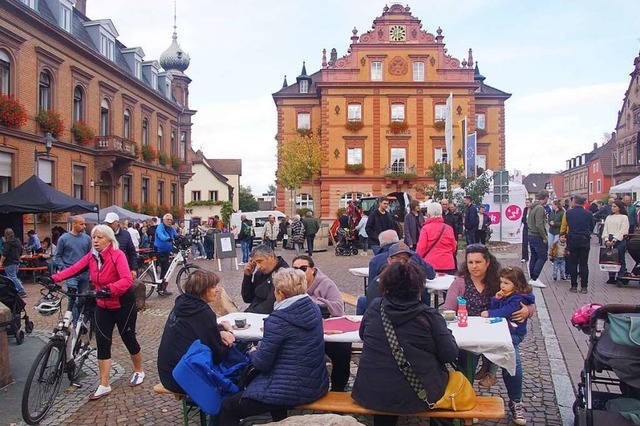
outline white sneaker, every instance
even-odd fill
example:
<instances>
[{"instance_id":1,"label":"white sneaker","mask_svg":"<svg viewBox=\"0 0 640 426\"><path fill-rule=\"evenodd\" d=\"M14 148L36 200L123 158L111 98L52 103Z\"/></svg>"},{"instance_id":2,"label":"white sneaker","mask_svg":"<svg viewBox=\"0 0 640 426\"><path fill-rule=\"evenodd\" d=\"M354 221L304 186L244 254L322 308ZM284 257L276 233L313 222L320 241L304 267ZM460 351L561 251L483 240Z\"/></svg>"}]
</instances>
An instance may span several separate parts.
<instances>
[{"instance_id":1,"label":"white sneaker","mask_svg":"<svg viewBox=\"0 0 640 426\"><path fill-rule=\"evenodd\" d=\"M145 377L145 373L143 372L134 372L131 377L130 381L129 386L134 387L139 385L143 383Z\"/></svg>"},{"instance_id":2,"label":"white sneaker","mask_svg":"<svg viewBox=\"0 0 640 426\"><path fill-rule=\"evenodd\" d=\"M90 400L97 400L111 393L111 386L105 386L99 385L96 391L92 394L89 397Z\"/></svg>"},{"instance_id":3,"label":"white sneaker","mask_svg":"<svg viewBox=\"0 0 640 426\"><path fill-rule=\"evenodd\" d=\"M546 284L545 284L538 279L534 280L531 280L531 278L528 282L532 287L545 288L547 287Z\"/></svg>"}]
</instances>

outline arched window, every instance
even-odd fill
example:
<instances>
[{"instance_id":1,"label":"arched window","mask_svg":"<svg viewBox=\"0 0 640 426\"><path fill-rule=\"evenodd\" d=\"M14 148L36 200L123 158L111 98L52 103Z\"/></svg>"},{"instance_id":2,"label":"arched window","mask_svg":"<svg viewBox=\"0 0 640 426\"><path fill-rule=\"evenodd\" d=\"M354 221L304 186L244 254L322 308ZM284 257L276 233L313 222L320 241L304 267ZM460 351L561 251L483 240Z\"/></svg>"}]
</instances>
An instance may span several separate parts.
<instances>
[{"instance_id":1,"label":"arched window","mask_svg":"<svg viewBox=\"0 0 640 426\"><path fill-rule=\"evenodd\" d=\"M157 144L158 153L159 152L163 152L164 150L163 128L160 124L158 127Z\"/></svg>"},{"instance_id":2,"label":"arched window","mask_svg":"<svg viewBox=\"0 0 640 426\"><path fill-rule=\"evenodd\" d=\"M10 82L11 74L11 61L9 55L5 51L0 49L0 92L4 94L11 95L11 86Z\"/></svg>"},{"instance_id":3,"label":"arched window","mask_svg":"<svg viewBox=\"0 0 640 426\"><path fill-rule=\"evenodd\" d=\"M43 70L40 74L39 83L39 109L46 110L50 110L52 103L51 94L52 96L51 87L51 75L47 70Z\"/></svg>"},{"instance_id":4,"label":"arched window","mask_svg":"<svg viewBox=\"0 0 640 426\"><path fill-rule=\"evenodd\" d=\"M148 119L146 118L143 119L142 128L142 144L144 145L148 145Z\"/></svg>"},{"instance_id":5,"label":"arched window","mask_svg":"<svg viewBox=\"0 0 640 426\"><path fill-rule=\"evenodd\" d=\"M130 110L126 109L124 110L123 123L123 137L127 139L129 139L130 138L131 118Z\"/></svg>"},{"instance_id":6,"label":"arched window","mask_svg":"<svg viewBox=\"0 0 640 426\"><path fill-rule=\"evenodd\" d=\"M303 193L296 196L296 209L301 209L306 208L312 210L314 210L314 202L313 198L310 194L304 193Z\"/></svg>"},{"instance_id":7,"label":"arched window","mask_svg":"<svg viewBox=\"0 0 640 426\"><path fill-rule=\"evenodd\" d=\"M175 131L172 131L170 137L170 155L175 157L177 150L175 138Z\"/></svg>"},{"instance_id":8,"label":"arched window","mask_svg":"<svg viewBox=\"0 0 640 426\"><path fill-rule=\"evenodd\" d=\"M81 86L76 86L74 90L73 105L73 118L74 122L76 121L80 121L84 119L84 92Z\"/></svg>"},{"instance_id":9,"label":"arched window","mask_svg":"<svg viewBox=\"0 0 640 426\"><path fill-rule=\"evenodd\" d=\"M102 136L106 136L109 134L110 124L110 107L109 103L106 99L102 99L101 103L100 114L100 133Z\"/></svg>"},{"instance_id":10,"label":"arched window","mask_svg":"<svg viewBox=\"0 0 640 426\"><path fill-rule=\"evenodd\" d=\"M355 202L365 196L365 194L364 193L356 192L348 192L350 193L345 193L340 199L339 204L339 208L347 207L348 202L351 201Z\"/></svg>"}]
</instances>

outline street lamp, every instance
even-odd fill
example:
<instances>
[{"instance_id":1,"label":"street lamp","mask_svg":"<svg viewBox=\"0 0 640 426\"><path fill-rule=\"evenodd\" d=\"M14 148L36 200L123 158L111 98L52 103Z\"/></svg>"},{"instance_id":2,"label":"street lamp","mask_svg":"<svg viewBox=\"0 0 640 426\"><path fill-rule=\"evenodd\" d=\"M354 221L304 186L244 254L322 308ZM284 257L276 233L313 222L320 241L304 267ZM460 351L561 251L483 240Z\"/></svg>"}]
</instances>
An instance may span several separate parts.
<instances>
[{"instance_id":1,"label":"street lamp","mask_svg":"<svg viewBox=\"0 0 640 426\"><path fill-rule=\"evenodd\" d=\"M49 131L43 138L45 145L46 151L38 151L36 146L34 149L34 175L38 176L38 158L42 156L49 157L52 149L52 145L53 141L56 141L56 137L55 139Z\"/></svg>"}]
</instances>

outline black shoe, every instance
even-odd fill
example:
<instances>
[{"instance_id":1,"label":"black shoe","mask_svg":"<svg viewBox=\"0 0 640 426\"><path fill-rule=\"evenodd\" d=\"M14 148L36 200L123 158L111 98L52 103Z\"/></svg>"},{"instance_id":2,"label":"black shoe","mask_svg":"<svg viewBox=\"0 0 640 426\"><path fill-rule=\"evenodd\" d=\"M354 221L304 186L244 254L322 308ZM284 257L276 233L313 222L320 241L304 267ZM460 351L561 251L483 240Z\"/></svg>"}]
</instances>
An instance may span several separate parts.
<instances>
[{"instance_id":1,"label":"black shoe","mask_svg":"<svg viewBox=\"0 0 640 426\"><path fill-rule=\"evenodd\" d=\"M577 293L578 292L577 287L572 286L569 291L573 293Z\"/></svg>"},{"instance_id":2,"label":"black shoe","mask_svg":"<svg viewBox=\"0 0 640 426\"><path fill-rule=\"evenodd\" d=\"M615 284L616 282L615 278L609 278L606 282L606 284Z\"/></svg>"},{"instance_id":3,"label":"black shoe","mask_svg":"<svg viewBox=\"0 0 640 426\"><path fill-rule=\"evenodd\" d=\"M580 291L583 294L587 294L588 292L587 287L582 287Z\"/></svg>"},{"instance_id":4,"label":"black shoe","mask_svg":"<svg viewBox=\"0 0 640 426\"><path fill-rule=\"evenodd\" d=\"M173 293L167 290L160 290L162 291L158 291L158 295L163 296L171 296Z\"/></svg>"}]
</instances>

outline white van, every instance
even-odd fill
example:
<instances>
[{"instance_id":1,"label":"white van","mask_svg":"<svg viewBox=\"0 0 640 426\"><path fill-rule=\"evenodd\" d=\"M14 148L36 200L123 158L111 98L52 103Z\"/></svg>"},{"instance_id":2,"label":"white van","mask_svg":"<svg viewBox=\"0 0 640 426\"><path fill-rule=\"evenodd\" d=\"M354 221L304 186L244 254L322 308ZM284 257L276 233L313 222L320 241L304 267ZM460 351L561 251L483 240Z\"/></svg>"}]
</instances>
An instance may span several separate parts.
<instances>
[{"instance_id":1,"label":"white van","mask_svg":"<svg viewBox=\"0 0 640 426\"><path fill-rule=\"evenodd\" d=\"M269 216L272 215L276 217L276 223L280 223L281 218L285 217L285 214L279 211L270 210L272 211L241 212L231 214L230 222L230 226L236 226L240 231L241 227L241 215L246 215L247 218L253 222L256 240L261 240L264 232L264 225L267 221Z\"/></svg>"}]
</instances>

